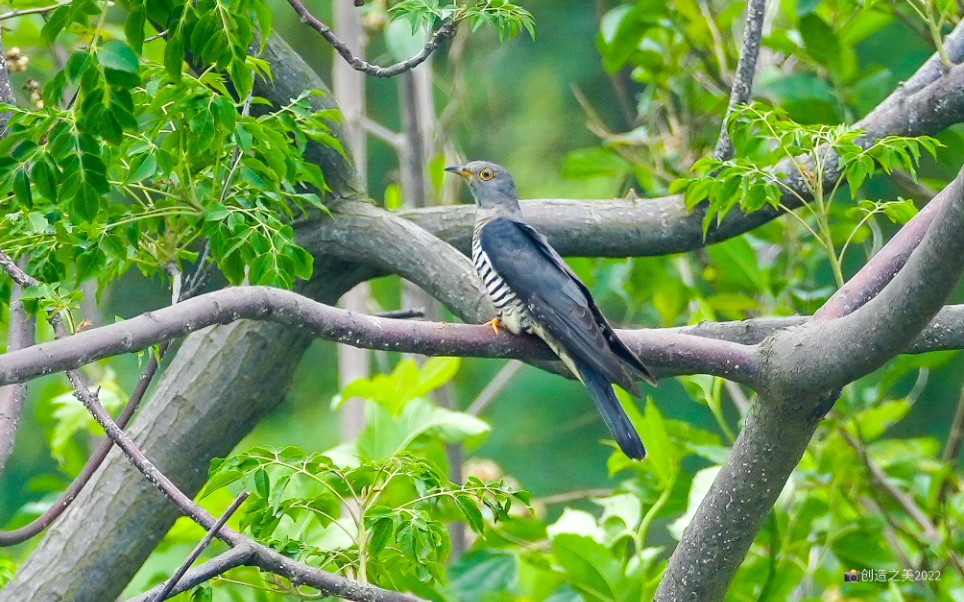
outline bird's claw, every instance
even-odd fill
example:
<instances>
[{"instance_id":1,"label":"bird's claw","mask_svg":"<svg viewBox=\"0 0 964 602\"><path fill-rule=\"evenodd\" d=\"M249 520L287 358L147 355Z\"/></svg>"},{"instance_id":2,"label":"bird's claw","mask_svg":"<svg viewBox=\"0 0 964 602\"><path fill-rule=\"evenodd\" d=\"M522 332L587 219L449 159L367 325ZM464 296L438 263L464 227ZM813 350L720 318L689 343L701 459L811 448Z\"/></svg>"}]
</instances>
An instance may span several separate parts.
<instances>
[{"instance_id":1,"label":"bird's claw","mask_svg":"<svg viewBox=\"0 0 964 602\"><path fill-rule=\"evenodd\" d=\"M497 336L499 333L499 328L501 324L499 316L489 321L484 324L484 326L488 326L492 327L493 331Z\"/></svg>"}]
</instances>

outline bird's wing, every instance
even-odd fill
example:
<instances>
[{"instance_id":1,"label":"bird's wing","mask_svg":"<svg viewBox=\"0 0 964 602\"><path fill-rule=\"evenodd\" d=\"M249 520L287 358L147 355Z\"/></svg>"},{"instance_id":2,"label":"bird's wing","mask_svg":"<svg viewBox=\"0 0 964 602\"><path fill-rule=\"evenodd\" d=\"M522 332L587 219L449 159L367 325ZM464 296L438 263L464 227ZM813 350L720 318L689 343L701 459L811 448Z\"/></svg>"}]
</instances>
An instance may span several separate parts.
<instances>
[{"instance_id":1,"label":"bird's wing","mask_svg":"<svg viewBox=\"0 0 964 602\"><path fill-rule=\"evenodd\" d=\"M550 245L545 237L524 223L500 216L481 228L479 235L479 243L495 269L550 335L581 361L605 375L609 380L639 396L639 388L623 367L630 368L638 377L653 382L651 374L639 360L616 335L595 304L589 291Z\"/></svg>"}]
</instances>

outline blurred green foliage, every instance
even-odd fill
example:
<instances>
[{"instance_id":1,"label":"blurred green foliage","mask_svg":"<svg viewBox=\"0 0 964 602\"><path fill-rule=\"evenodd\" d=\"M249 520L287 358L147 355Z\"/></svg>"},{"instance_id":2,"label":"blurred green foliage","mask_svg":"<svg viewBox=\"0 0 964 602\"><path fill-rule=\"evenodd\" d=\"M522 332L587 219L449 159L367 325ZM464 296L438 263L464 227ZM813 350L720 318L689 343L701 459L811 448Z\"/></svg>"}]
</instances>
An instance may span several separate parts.
<instances>
[{"instance_id":1,"label":"blurred green foliage","mask_svg":"<svg viewBox=\"0 0 964 602\"><path fill-rule=\"evenodd\" d=\"M684 256L570 261L614 322L655 326L811 313L927 200L920 187L940 188L958 171L964 147L960 126L923 139L887 138L867 150L855 146L855 123L922 63L959 18L957 3L938 0L783 0L771 2L753 104L728 121L739 155L725 165L702 159L712 152L726 108L746 3L732 1L538 0L461 4L423 1L367 4L365 13L424 27L461 10L475 31L450 65L437 56L435 79L447 137L469 156L496 159L512 168L524 196L654 196L686 188L690 202L710 199L707 225L727 211L777 202L770 167L827 143L846 158L849 194L819 194L791 217L772 222L748 234ZM232 523L293 557L374 582L445 600L638 600L652 597L669 554L726 457L754 393L717 378L694 375L663 384L640 406L626 403L651 452L646 462L632 463L610 446L582 387L527 367L518 373L481 418L463 412L500 368L494 361L433 359L420 366L394 354L372 353L380 374L337 389L332 348L319 343L305 357L288 400L228 458L214 462L203 504L218 514L241 487L255 494ZM0 153L0 248L17 255L30 250L32 272L46 283L31 293L35 309L76 309L90 280L98 281L103 316L133 315L169 300L168 263L187 269L198 257L205 239L226 280L287 285L312 273L311 258L296 244L289 221L303 211L325 209L307 186L324 191L324 174L300 157L309 139L336 147L327 125L336 115L312 110L307 95L278 110L249 116L253 78L271 76L265 64L246 51L256 35L274 28L299 46L320 71L331 67L282 2L130 2L118 8L95 0L77 0L47 16L20 17L3 41L32 57L28 68L13 75L21 99ZM729 600L944 600L964 598L964 580L949 556L964 549L960 458L942 457L964 370L959 352L901 357L845 389L777 503L730 589ZM13 460L0 480L0 509L8 528L42 513L80 467L99 434L62 383L52 377L35 383ZM310 597L312 593L244 568L179 599L277 600ZM127 590L131 595L167 578L201 536L199 527L180 520ZM374 143L369 158L369 193L392 209L402 206L392 149ZM140 368L138 358L119 358L94 365L103 398L131 390ZM358 437L344 443L337 438L338 410L322 399L367 398L367 421ZM370 81L369 115L393 128L400 123L395 82ZM402 303L397 277L373 282L373 301L389 309ZM34 542L0 552L0 583L8 579ZM465 554L451 556L451 522L462 522L476 537ZM371 56L401 52L388 31L371 30ZM446 445L462 444L468 457L464 478L455 478ZM886 572L884 581L844 582L848 570ZM433 398L443 385L451 389L456 408L443 408ZM193 75L183 61L192 53L213 67ZM161 38L147 24L150 19L172 24ZM435 156L428 167L437 186L443 162ZM924 519L908 513L908 498Z\"/></svg>"}]
</instances>

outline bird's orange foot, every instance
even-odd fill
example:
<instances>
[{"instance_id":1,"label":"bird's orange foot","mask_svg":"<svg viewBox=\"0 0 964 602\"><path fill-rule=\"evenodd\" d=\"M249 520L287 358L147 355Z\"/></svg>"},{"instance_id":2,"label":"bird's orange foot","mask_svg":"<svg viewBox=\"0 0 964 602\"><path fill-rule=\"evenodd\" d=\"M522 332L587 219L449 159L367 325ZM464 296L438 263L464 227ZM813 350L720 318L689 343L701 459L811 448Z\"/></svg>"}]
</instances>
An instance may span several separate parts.
<instances>
[{"instance_id":1,"label":"bird's orange foot","mask_svg":"<svg viewBox=\"0 0 964 602\"><path fill-rule=\"evenodd\" d=\"M491 326L495 334L498 335L499 333L499 328L501 324L500 318L497 317L485 323L484 326Z\"/></svg>"}]
</instances>

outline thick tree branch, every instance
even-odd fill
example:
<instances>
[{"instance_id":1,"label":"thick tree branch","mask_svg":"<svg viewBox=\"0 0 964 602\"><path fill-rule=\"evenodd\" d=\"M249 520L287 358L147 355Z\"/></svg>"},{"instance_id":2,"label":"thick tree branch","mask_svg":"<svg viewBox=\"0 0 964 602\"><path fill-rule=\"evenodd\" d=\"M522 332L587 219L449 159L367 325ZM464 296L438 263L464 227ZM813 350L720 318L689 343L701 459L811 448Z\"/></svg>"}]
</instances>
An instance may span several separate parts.
<instances>
[{"instance_id":1,"label":"thick tree branch","mask_svg":"<svg viewBox=\"0 0 964 602\"><path fill-rule=\"evenodd\" d=\"M0 387L0 474L4 470L6 462L13 450L18 427L26 394L26 386L22 384L14 384ZM35 326L35 320L25 311L21 298L23 290L21 286L15 283L12 289L10 302L7 353L28 347L34 344Z\"/></svg>"},{"instance_id":2,"label":"thick tree branch","mask_svg":"<svg viewBox=\"0 0 964 602\"><path fill-rule=\"evenodd\" d=\"M760 397L752 409L730 455L703 501L671 558L655 599L661 602L680 600L721 600L765 518L807 446L819 422L838 397L839 388L874 369L908 344L937 312L964 271L964 238L959 235L964 226L964 174L948 186L949 200L936 213L930 228L903 268L879 294L856 311L834 320L813 320L797 328L778 331L761 343L764 379L756 386Z\"/></svg>"},{"instance_id":3,"label":"thick tree branch","mask_svg":"<svg viewBox=\"0 0 964 602\"><path fill-rule=\"evenodd\" d=\"M799 397L790 402L761 396L753 406L728 458L701 504L672 555L655 597L656 602L698 601L707 602L723 600L730 583L792 471L796 467L824 413L836 397L830 395L822 397Z\"/></svg>"},{"instance_id":4,"label":"thick tree branch","mask_svg":"<svg viewBox=\"0 0 964 602\"><path fill-rule=\"evenodd\" d=\"M303 227L299 242L314 253L323 248L326 255L351 263L365 257L367 265L384 273L395 273L414 283L443 303L464 321L479 323L494 317L494 309L469 259L446 243L409 221L365 202L342 200L333 216L323 216L310 226ZM327 227L321 224L336 225L338 227Z\"/></svg>"},{"instance_id":5,"label":"thick tree branch","mask_svg":"<svg viewBox=\"0 0 964 602\"><path fill-rule=\"evenodd\" d=\"M445 20L419 52L410 58L387 67L374 65L354 55L348 46L335 35L329 27L310 12L300 0L287 0L294 10L298 14L301 21L315 30L334 48L351 67L372 76L381 77L391 77L410 70L425 61L440 44L454 35L456 24L450 19Z\"/></svg>"},{"instance_id":6,"label":"thick tree branch","mask_svg":"<svg viewBox=\"0 0 964 602\"><path fill-rule=\"evenodd\" d=\"M440 323L369 316L322 304L293 292L265 287L236 287L213 292L121 322L79 332L75 335L0 356L0 384L9 384L76 367L111 356L135 352L215 325L244 320L262 320L298 329L303 333L359 347L433 355L450 355L521 359L532 362L554 359L552 354L537 338L503 333L495 336L488 327L451 323ZM806 318L786 318L703 324L687 327L664 329L618 330L621 339L661 376L697 373L711 373L753 386L759 371L754 346L771 334L801 324ZM964 347L964 305L946 307L906 350L913 353Z\"/></svg>"},{"instance_id":7,"label":"thick tree branch","mask_svg":"<svg viewBox=\"0 0 964 602\"><path fill-rule=\"evenodd\" d=\"M912 341L934 317L959 281L964 267L964 203L964 175L959 175L946 189L947 200L936 210L931 226L904 266L879 294L855 311L838 319L813 321L798 329L779 332L763 343L769 373L780 372L779 385L812 392L839 388L877 368Z\"/></svg>"},{"instance_id":8,"label":"thick tree branch","mask_svg":"<svg viewBox=\"0 0 964 602\"><path fill-rule=\"evenodd\" d=\"M505 332L495 335L485 326L379 318L344 310L313 301L293 292L265 287L236 287L210 293L121 322L82 331L66 339L44 343L0 357L0 384L19 382L38 376L73 368L113 355L138 351L158 342L170 340L215 324L225 324L244 319L261 320L295 328L304 333L355 346L432 355L461 355L526 359L530 361L555 359L552 353L535 337L515 336ZM720 375L743 383L752 383L757 365L753 348L727 341L702 338L674 331L619 331L627 344L659 372L661 368L672 374L702 372Z\"/></svg>"},{"instance_id":9,"label":"thick tree branch","mask_svg":"<svg viewBox=\"0 0 964 602\"><path fill-rule=\"evenodd\" d=\"M745 233L781 215L781 210L767 208L749 215L733 209L719 225L712 226L704 240L700 212L687 212L681 195L646 199L610 199L602 200L540 199L522 202L526 221L547 235L555 248L563 255L619 257L659 255L689 251ZM864 143L868 144L887 135L911 135L933 134L964 120L964 66L956 65L946 72L935 70L933 57L918 72L855 125L868 132ZM399 213L463 252L468 254L475 209L470 206L408 209ZM960 24L947 38L947 47L953 61L964 60L964 24ZM786 183L795 193L808 200L811 195L798 174L790 177ZM831 156L823 180L831 187L839 177L839 169ZM791 209L800 205L799 197L788 193L782 201ZM795 175L794 166L781 164L777 169ZM321 227L340 228L337 218ZM318 248L319 252L329 252L328 248Z\"/></svg>"},{"instance_id":10,"label":"thick tree branch","mask_svg":"<svg viewBox=\"0 0 964 602\"><path fill-rule=\"evenodd\" d=\"M746 12L742 45L736 71L731 89L730 99L719 137L714 152L716 158L725 161L733 157L734 149L732 141L729 135L727 124L731 115L736 108L749 102L761 43L766 0L749 0Z\"/></svg>"}]
</instances>

